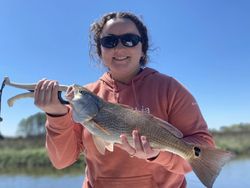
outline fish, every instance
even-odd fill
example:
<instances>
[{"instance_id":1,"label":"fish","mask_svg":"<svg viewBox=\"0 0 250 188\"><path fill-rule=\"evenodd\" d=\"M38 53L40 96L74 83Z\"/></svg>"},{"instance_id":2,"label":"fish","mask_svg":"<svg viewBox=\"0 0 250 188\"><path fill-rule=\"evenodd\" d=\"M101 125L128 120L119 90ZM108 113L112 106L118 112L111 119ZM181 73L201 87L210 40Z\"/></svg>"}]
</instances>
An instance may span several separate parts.
<instances>
[{"instance_id":1,"label":"fish","mask_svg":"<svg viewBox=\"0 0 250 188\"><path fill-rule=\"evenodd\" d=\"M106 150L113 152L115 143L121 143L120 134L126 134L129 143L133 146L133 139L131 135L133 130L137 130L142 135L146 136L152 148L158 149L162 151L167 151L178 155L188 161L194 172L200 180L206 187L211 188L213 185L216 178L219 174L222 168L233 156L233 153L216 148L192 144L184 141L182 132L169 123L150 114L136 110L124 105L108 102L99 97L84 87L75 87L74 93L74 97L69 101L72 106L72 117L74 121L84 126L92 135L96 147L99 152L104 155Z\"/></svg>"},{"instance_id":2,"label":"fish","mask_svg":"<svg viewBox=\"0 0 250 188\"><path fill-rule=\"evenodd\" d=\"M86 88L78 85L74 85L74 96L68 101L72 108L72 117L75 122L79 123L87 129L91 134L96 147L99 152L104 155L106 150L113 152L115 143L121 144L120 135L125 134L127 137L129 143L133 146L133 139L131 134L133 130L137 130L142 135L146 136L152 148L170 152L179 156L186 160L191 166L193 171L203 184L208 188L212 188L213 185L223 166L234 157L234 153L217 148L206 146L192 144L185 141L182 132L168 122L165 121L151 114L139 111L125 105L109 102L104 100ZM37 84L24 84L12 83L7 76L5 79L5 84L11 86L23 89L29 90L30 92L17 95L9 99L8 103L11 107L17 99L30 97L34 97L34 90ZM59 85L59 91L66 91L69 86L63 85Z\"/></svg>"}]
</instances>

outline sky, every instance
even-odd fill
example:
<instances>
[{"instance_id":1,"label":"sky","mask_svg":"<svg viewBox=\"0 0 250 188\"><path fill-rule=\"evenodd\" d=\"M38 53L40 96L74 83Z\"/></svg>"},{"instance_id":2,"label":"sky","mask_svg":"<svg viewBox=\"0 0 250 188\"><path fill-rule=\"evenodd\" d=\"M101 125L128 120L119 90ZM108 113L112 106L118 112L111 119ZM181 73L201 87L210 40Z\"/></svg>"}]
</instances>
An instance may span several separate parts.
<instances>
[{"instance_id":1,"label":"sky","mask_svg":"<svg viewBox=\"0 0 250 188\"><path fill-rule=\"evenodd\" d=\"M89 55L89 31L90 25L104 14L113 11L130 11L141 17L148 29L150 46L149 54L150 60L148 66L177 79L193 94L210 129L218 129L223 126L229 126L233 124L250 122L250 10L250 1L246 0L207 0L202 1L198 0L168 0L149 1L131 0L122 1L112 0L103 1L97 0L86 1L82 0L67 1L63 0L45 0L41 1L29 0L0 0L0 80L7 76L14 82L23 83L35 83L44 78L57 80L61 84L78 84L83 85L96 80L103 74L104 70L96 65ZM0 132L5 136L15 136L19 122L23 119L40 111L34 104L33 99L24 99L17 101L12 108L8 107L7 99L25 91L7 86L3 90L1 116L4 120L0 124Z\"/></svg>"}]
</instances>

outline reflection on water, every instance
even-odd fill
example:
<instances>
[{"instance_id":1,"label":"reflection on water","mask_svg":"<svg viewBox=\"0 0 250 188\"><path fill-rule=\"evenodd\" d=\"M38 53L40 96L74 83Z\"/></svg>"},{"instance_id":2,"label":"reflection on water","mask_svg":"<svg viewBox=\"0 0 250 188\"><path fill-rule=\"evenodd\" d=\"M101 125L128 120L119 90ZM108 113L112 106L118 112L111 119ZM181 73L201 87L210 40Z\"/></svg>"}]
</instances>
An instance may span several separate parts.
<instances>
[{"instance_id":1,"label":"reflection on water","mask_svg":"<svg viewBox=\"0 0 250 188\"><path fill-rule=\"evenodd\" d=\"M68 187L75 188L81 188L84 177L79 170L70 172L64 171L64 175L58 175L60 174L55 175L54 171L50 171L50 175L41 174L31 175L13 175L9 174L4 175L0 175L0 188L21 188L19 187L28 188L70 188ZM250 181L249 183L250 175L250 159L240 160L235 160L230 162L223 168L214 185L214 188L242 187L250 187ZM204 187L199 180L192 172L187 175L188 188L199 188ZM61 170L56 170L63 174Z\"/></svg>"}]
</instances>

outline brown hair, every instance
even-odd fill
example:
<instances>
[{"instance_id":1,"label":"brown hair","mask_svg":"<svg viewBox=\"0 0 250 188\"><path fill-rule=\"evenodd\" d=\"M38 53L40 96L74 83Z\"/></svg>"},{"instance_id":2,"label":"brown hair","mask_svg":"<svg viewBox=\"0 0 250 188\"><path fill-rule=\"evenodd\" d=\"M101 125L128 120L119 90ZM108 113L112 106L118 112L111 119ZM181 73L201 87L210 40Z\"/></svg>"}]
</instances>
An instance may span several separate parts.
<instances>
[{"instance_id":1,"label":"brown hair","mask_svg":"<svg viewBox=\"0 0 250 188\"><path fill-rule=\"evenodd\" d=\"M100 59L101 55L101 51L100 36L102 32L104 26L107 22L108 21L114 18L125 18L131 20L136 26L142 38L142 52L146 55L143 57L141 57L140 62L141 65L144 66L147 64L148 56L147 58L148 44L148 38L147 29L146 27L140 19L135 15L131 13L127 12L112 12L102 16L100 20L95 22L91 25L90 31L90 52L91 56L96 56L97 54Z\"/></svg>"}]
</instances>

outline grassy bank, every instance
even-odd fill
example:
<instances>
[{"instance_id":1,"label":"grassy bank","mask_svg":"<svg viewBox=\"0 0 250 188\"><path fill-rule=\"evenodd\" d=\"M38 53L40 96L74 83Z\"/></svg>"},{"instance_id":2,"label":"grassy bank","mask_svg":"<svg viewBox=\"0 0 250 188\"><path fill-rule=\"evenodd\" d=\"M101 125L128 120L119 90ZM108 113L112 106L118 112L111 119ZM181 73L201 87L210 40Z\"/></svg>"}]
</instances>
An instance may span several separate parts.
<instances>
[{"instance_id":1,"label":"grassy bank","mask_svg":"<svg viewBox=\"0 0 250 188\"><path fill-rule=\"evenodd\" d=\"M83 173L84 167L84 161L83 156L72 166L63 170L56 170L52 165L49 159L44 146L45 142L45 136L40 137L18 138L6 138L0 141L0 173L16 173L33 174L31 175L40 174L51 174L55 175L60 174L64 174L68 172L71 174L74 173ZM217 147L233 152L237 157L250 157L250 131L238 131L227 131L223 132L219 131L211 131L216 143Z\"/></svg>"},{"instance_id":2,"label":"grassy bank","mask_svg":"<svg viewBox=\"0 0 250 188\"><path fill-rule=\"evenodd\" d=\"M6 138L0 141L0 173L9 174L24 174L39 175L43 174L58 175L68 173L72 174L77 173L83 173L84 167L84 160L82 156L75 164L68 168L62 170L58 170L54 168L49 159L46 151L44 146L45 142L45 137L30 137L28 138Z\"/></svg>"},{"instance_id":3,"label":"grassy bank","mask_svg":"<svg viewBox=\"0 0 250 188\"><path fill-rule=\"evenodd\" d=\"M234 131L224 132L220 132L216 131L218 132L212 132L216 145L221 148L232 152L237 156L235 157L250 157L250 131L238 131L240 132Z\"/></svg>"}]
</instances>

